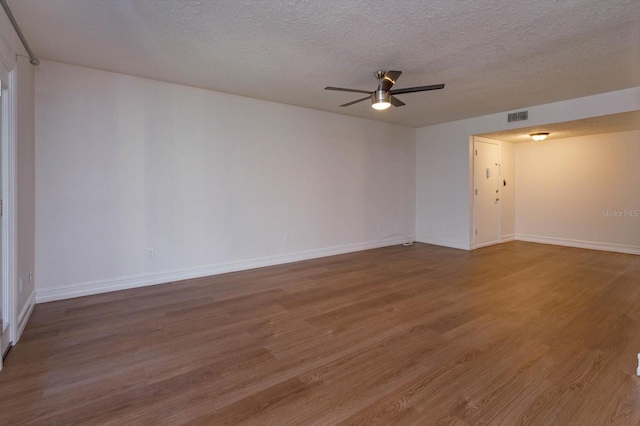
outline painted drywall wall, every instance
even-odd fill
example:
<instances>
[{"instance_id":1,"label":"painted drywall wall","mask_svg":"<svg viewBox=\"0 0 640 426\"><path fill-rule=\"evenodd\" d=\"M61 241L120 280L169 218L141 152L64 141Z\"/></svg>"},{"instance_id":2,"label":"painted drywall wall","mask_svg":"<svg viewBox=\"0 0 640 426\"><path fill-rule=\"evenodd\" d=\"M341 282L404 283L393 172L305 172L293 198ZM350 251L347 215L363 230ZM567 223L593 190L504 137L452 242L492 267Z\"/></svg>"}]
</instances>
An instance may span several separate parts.
<instances>
[{"instance_id":1,"label":"painted drywall wall","mask_svg":"<svg viewBox=\"0 0 640 426\"><path fill-rule=\"evenodd\" d=\"M9 65L9 69L12 69L15 65L16 58L15 57L16 54L23 54L24 50L18 37L14 30L10 21L3 9L0 7L0 58L5 64L5 66Z\"/></svg>"},{"instance_id":2,"label":"painted drywall wall","mask_svg":"<svg viewBox=\"0 0 640 426\"><path fill-rule=\"evenodd\" d=\"M23 313L28 305L35 302L28 298L33 298L34 290L34 280L30 278L30 270L34 269L35 245L35 164L34 109L34 68L25 57L19 57L17 69L17 142L16 150L17 204L17 262L16 277L18 284L18 314ZM22 281L22 290L20 293L20 281Z\"/></svg>"},{"instance_id":3,"label":"painted drywall wall","mask_svg":"<svg viewBox=\"0 0 640 426\"><path fill-rule=\"evenodd\" d=\"M515 144L504 141L500 141L501 157L501 165L500 169L501 175L500 200L501 206L501 216L500 220L501 240L503 242L511 240L515 238L516 208L515 209L516 201L517 185L515 172L516 168L515 151Z\"/></svg>"},{"instance_id":4,"label":"painted drywall wall","mask_svg":"<svg viewBox=\"0 0 640 426\"><path fill-rule=\"evenodd\" d=\"M469 161L470 151L469 144L451 143L445 127L432 127L417 130L416 163L416 235L417 241L457 248L468 248L469 240L468 230L463 225L468 219L470 204L466 193L467 198L461 197L462 193L461 188L469 189Z\"/></svg>"},{"instance_id":5,"label":"painted drywall wall","mask_svg":"<svg viewBox=\"0 0 640 426\"><path fill-rule=\"evenodd\" d=\"M0 59L7 70L11 71L11 101L10 136L7 173L13 181L5 194L4 205L4 219L9 223L14 235L9 239L8 274L9 284L12 288L12 297L14 322L11 337L14 343L18 341L35 303L34 282L29 282L29 270L34 267L35 188L34 183L34 104L33 92L34 88L33 67L25 57L26 52L4 11L0 11ZM23 276L23 285L20 291L19 276Z\"/></svg>"},{"instance_id":6,"label":"painted drywall wall","mask_svg":"<svg viewBox=\"0 0 640 426\"><path fill-rule=\"evenodd\" d=\"M403 233L412 236L415 226L415 133L414 129L58 63L43 61L36 71L36 288L39 301L75 296L366 248L404 241ZM147 259L149 249L154 248L154 259Z\"/></svg>"},{"instance_id":7,"label":"painted drywall wall","mask_svg":"<svg viewBox=\"0 0 640 426\"><path fill-rule=\"evenodd\" d=\"M640 254L640 130L599 135L560 139L550 139L540 142L520 143L515 145L516 165L516 232L519 239L613 250Z\"/></svg>"},{"instance_id":8,"label":"painted drywall wall","mask_svg":"<svg viewBox=\"0 0 640 426\"><path fill-rule=\"evenodd\" d=\"M529 121L508 125L506 118L508 112L501 113L441 124L417 129L416 168L416 237L418 241L463 249L470 249L472 245L472 184L470 171L472 166L472 135L536 125L548 124L631 111L640 110L640 87L628 89L538 106L518 108L518 110L529 110Z\"/></svg>"}]
</instances>

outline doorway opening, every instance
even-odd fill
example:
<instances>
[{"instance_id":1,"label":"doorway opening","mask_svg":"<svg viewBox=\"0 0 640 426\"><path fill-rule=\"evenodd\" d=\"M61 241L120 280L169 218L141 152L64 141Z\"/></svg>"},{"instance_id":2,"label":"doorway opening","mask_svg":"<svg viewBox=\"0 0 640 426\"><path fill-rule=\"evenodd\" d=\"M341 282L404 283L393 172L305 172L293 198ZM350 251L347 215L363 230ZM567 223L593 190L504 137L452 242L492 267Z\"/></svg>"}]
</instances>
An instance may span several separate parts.
<instances>
[{"instance_id":1,"label":"doorway opening","mask_svg":"<svg viewBox=\"0 0 640 426\"><path fill-rule=\"evenodd\" d=\"M474 136L472 151L473 158L472 165L472 203L473 207L472 236L472 249L478 248L513 240L515 236L515 170L514 166L515 160L513 144L497 140Z\"/></svg>"},{"instance_id":2,"label":"doorway opening","mask_svg":"<svg viewBox=\"0 0 640 426\"><path fill-rule=\"evenodd\" d=\"M474 248L478 248L499 243L500 239L500 184L501 172L500 160L500 146L498 142L480 138L474 138L474 220Z\"/></svg>"}]
</instances>

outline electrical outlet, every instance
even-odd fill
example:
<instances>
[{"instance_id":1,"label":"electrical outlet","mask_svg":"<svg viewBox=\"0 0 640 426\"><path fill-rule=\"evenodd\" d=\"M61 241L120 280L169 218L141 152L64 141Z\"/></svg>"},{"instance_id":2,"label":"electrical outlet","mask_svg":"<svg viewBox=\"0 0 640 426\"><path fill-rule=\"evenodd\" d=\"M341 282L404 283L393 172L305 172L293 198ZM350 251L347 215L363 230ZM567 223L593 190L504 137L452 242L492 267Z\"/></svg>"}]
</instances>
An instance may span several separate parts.
<instances>
[{"instance_id":1,"label":"electrical outlet","mask_svg":"<svg viewBox=\"0 0 640 426\"><path fill-rule=\"evenodd\" d=\"M29 283L32 283L34 278L34 275L33 268L30 268L29 271Z\"/></svg>"},{"instance_id":2,"label":"electrical outlet","mask_svg":"<svg viewBox=\"0 0 640 426\"><path fill-rule=\"evenodd\" d=\"M155 257L155 249L153 248L148 248L147 251L147 259L154 259Z\"/></svg>"},{"instance_id":3,"label":"electrical outlet","mask_svg":"<svg viewBox=\"0 0 640 426\"><path fill-rule=\"evenodd\" d=\"M395 225L395 229L398 230L399 230L400 227L398 222L396 222Z\"/></svg>"},{"instance_id":4,"label":"electrical outlet","mask_svg":"<svg viewBox=\"0 0 640 426\"><path fill-rule=\"evenodd\" d=\"M283 238L283 242L288 242L290 241L290 237L288 233L284 234Z\"/></svg>"},{"instance_id":5,"label":"electrical outlet","mask_svg":"<svg viewBox=\"0 0 640 426\"><path fill-rule=\"evenodd\" d=\"M377 231L380 232L381 230L381 226L379 223L377 226Z\"/></svg>"},{"instance_id":6,"label":"electrical outlet","mask_svg":"<svg viewBox=\"0 0 640 426\"><path fill-rule=\"evenodd\" d=\"M23 277L19 277L19 294L21 294L23 290Z\"/></svg>"}]
</instances>

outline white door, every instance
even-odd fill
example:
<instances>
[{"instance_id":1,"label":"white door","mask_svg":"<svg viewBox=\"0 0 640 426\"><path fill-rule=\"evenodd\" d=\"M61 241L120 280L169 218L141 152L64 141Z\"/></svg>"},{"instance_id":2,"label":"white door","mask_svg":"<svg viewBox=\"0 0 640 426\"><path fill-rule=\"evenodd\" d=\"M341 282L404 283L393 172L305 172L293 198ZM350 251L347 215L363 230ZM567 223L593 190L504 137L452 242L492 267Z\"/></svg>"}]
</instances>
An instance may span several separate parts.
<instances>
[{"instance_id":1,"label":"white door","mask_svg":"<svg viewBox=\"0 0 640 426\"><path fill-rule=\"evenodd\" d=\"M500 239L500 150L499 144L486 141L481 141L476 138L474 142L474 225L474 242L476 248L498 243Z\"/></svg>"}]
</instances>

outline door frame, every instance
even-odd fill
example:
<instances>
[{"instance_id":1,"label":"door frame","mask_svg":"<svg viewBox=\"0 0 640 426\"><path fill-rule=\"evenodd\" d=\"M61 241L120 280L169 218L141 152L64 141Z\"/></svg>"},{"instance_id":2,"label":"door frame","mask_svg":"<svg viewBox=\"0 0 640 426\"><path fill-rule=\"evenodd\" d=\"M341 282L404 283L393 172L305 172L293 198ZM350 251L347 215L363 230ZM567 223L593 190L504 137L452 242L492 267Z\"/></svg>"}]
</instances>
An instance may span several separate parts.
<instances>
[{"instance_id":1,"label":"door frame","mask_svg":"<svg viewBox=\"0 0 640 426\"><path fill-rule=\"evenodd\" d=\"M2 247L2 253L0 257L1 268L0 279L0 285L3 292L3 303L9 323L7 328L9 347L15 345L18 339L18 319L17 315L18 299L15 282L16 270L16 257L17 241L16 237L17 189L17 159L16 155L17 141L17 93L16 86L17 60L11 61L4 53L4 47L0 52L0 75L4 81L6 77L7 88L2 98L3 106L2 112L6 121L6 129L5 137L0 138L0 148L2 156L0 163L0 172L2 176L2 184L0 188L0 196L3 201L3 214L0 221L2 229L0 243ZM0 370L2 365L0 361Z\"/></svg>"},{"instance_id":2,"label":"door frame","mask_svg":"<svg viewBox=\"0 0 640 426\"><path fill-rule=\"evenodd\" d=\"M493 244L484 245L478 247L476 241L476 219L477 211L475 189L476 191L475 171L476 173L476 143L479 142L492 144L498 146L498 170L499 182L502 175L502 145L500 141L485 138L477 136L473 136L472 153L471 181L472 181L471 193L473 201L472 206L473 215L472 222L472 250L477 248L488 246ZM498 232L497 239L495 244L500 244L502 241L502 229L501 225L502 213L502 185L498 184L498 199Z\"/></svg>"}]
</instances>

